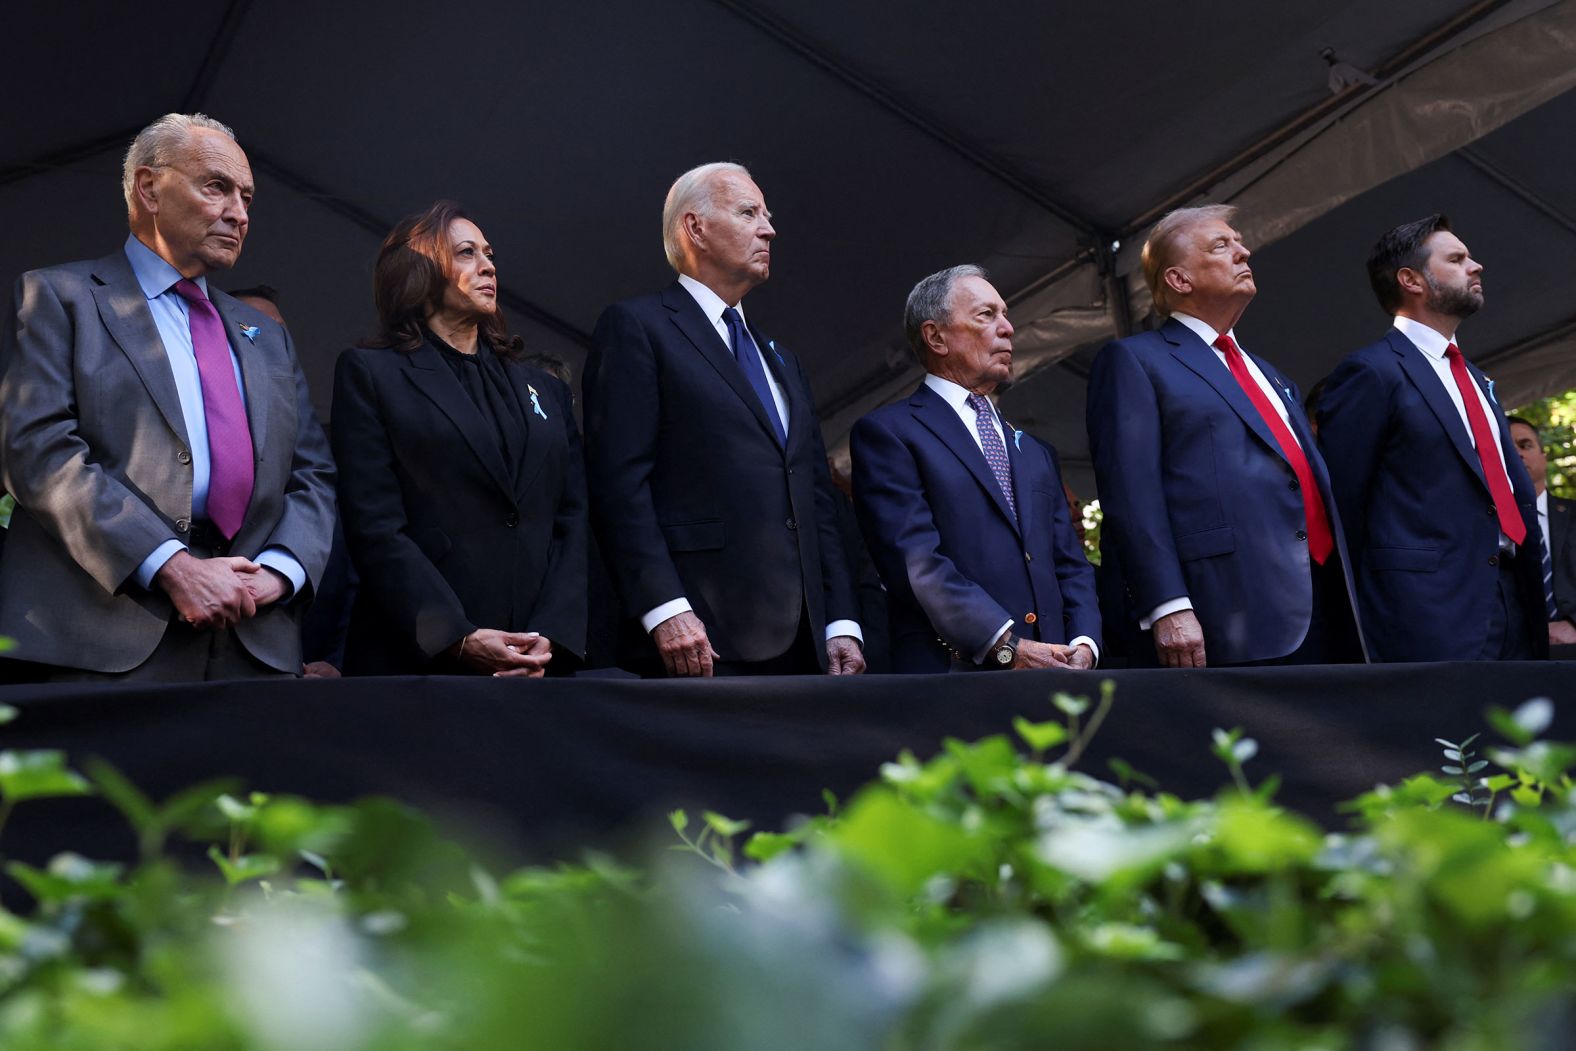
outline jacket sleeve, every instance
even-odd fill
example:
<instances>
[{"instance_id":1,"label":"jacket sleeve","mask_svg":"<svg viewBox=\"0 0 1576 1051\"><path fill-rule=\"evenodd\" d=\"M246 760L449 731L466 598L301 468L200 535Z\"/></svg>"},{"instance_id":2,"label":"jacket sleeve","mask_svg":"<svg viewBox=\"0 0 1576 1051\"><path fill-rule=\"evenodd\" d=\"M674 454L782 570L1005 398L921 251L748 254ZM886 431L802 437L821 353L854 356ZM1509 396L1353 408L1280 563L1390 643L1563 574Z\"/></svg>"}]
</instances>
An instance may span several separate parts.
<instances>
[{"instance_id":1,"label":"jacket sleeve","mask_svg":"<svg viewBox=\"0 0 1576 1051\"><path fill-rule=\"evenodd\" d=\"M658 363L644 324L626 307L617 303L604 311L595 328L593 348L588 358L584 378L588 481L592 498L592 519L606 564L629 613L638 615L686 595L659 524L651 487L657 446L660 415Z\"/></svg>"},{"instance_id":2,"label":"jacket sleeve","mask_svg":"<svg viewBox=\"0 0 1576 1051\"><path fill-rule=\"evenodd\" d=\"M108 593L123 591L144 559L165 541L176 538L170 523L138 493L104 470L96 461L81 432L75 378L76 320L45 273L24 274L15 285L12 322L0 337L0 467L0 480L17 502Z\"/></svg>"},{"instance_id":3,"label":"jacket sleeve","mask_svg":"<svg viewBox=\"0 0 1576 1051\"><path fill-rule=\"evenodd\" d=\"M956 652L971 656L983 650L1013 616L982 588L964 576L953 561L943 553L941 537L934 520L912 451L878 416L867 416L856 424L851 437L856 509L872 556L889 589L896 594L911 593L939 637Z\"/></svg>"},{"instance_id":4,"label":"jacket sleeve","mask_svg":"<svg viewBox=\"0 0 1576 1051\"><path fill-rule=\"evenodd\" d=\"M1103 652L1102 623L1098 603L1094 569L1089 563L1072 521L1071 511L1065 499L1060 498L1065 490L1058 457L1053 447L1035 440L1046 456L1057 498L1052 499L1052 538L1057 578L1062 601L1065 624L1065 637L1069 640L1082 636L1091 637Z\"/></svg>"},{"instance_id":5,"label":"jacket sleeve","mask_svg":"<svg viewBox=\"0 0 1576 1051\"><path fill-rule=\"evenodd\" d=\"M388 436L382 401L367 355L394 352L353 349L342 354L337 364L331 422L334 455L339 465L339 506L348 549L359 577L359 588L377 599L383 619L401 633L402 640L431 660L475 629L452 588L411 537L394 453Z\"/></svg>"},{"instance_id":6,"label":"jacket sleeve","mask_svg":"<svg viewBox=\"0 0 1576 1051\"><path fill-rule=\"evenodd\" d=\"M827 455L818 418L811 425L817 535L827 624L841 620L858 621L861 615L857 592L839 525L838 494L831 478ZM803 365L794 357L799 379L808 405L816 405Z\"/></svg>"},{"instance_id":7,"label":"jacket sleeve","mask_svg":"<svg viewBox=\"0 0 1576 1051\"><path fill-rule=\"evenodd\" d=\"M1089 377L1086 420L1100 501L1105 513L1102 528L1106 539L1113 541L1132 610L1141 616L1167 601L1189 594L1174 541L1163 485L1163 436L1158 399L1152 379L1131 346L1120 340L1107 344L1095 358Z\"/></svg>"}]
</instances>

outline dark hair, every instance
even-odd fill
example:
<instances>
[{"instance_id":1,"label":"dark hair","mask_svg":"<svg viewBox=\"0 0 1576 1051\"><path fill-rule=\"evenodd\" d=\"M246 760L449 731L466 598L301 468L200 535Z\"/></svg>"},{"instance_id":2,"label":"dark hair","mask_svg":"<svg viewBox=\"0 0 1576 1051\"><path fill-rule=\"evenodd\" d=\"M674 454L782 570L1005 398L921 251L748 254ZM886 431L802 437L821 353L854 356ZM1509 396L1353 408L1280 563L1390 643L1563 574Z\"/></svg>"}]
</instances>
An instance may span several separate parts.
<instances>
[{"instance_id":1,"label":"dark hair","mask_svg":"<svg viewBox=\"0 0 1576 1051\"><path fill-rule=\"evenodd\" d=\"M1328 383L1328 376L1316 382L1306 395L1303 404L1305 415L1312 417L1317 412L1319 403Z\"/></svg>"},{"instance_id":2,"label":"dark hair","mask_svg":"<svg viewBox=\"0 0 1576 1051\"><path fill-rule=\"evenodd\" d=\"M252 287L232 290L227 294L234 298L253 298L262 299L277 306L279 305L280 295L276 289L266 284L260 284Z\"/></svg>"},{"instance_id":3,"label":"dark hair","mask_svg":"<svg viewBox=\"0 0 1576 1051\"><path fill-rule=\"evenodd\" d=\"M573 386L573 374L569 366L563 359L544 353L535 353L523 358L524 364L533 366L553 376L569 386Z\"/></svg>"},{"instance_id":4,"label":"dark hair","mask_svg":"<svg viewBox=\"0 0 1576 1051\"><path fill-rule=\"evenodd\" d=\"M428 315L440 305L454 265L448 229L455 220L471 218L456 201L441 199L423 211L401 219L383 241L374 269L374 301L378 317L379 333L365 344L408 352L419 348L425 341L423 326ZM509 335L500 309L479 321L479 333L500 355L515 356L524 344L520 337Z\"/></svg>"},{"instance_id":5,"label":"dark hair","mask_svg":"<svg viewBox=\"0 0 1576 1051\"><path fill-rule=\"evenodd\" d=\"M1429 253L1425 246L1427 240L1433 233L1451 230L1448 218L1442 214L1436 213L1425 218L1396 227L1382 235L1371 251L1367 263L1370 283L1381 307L1389 314L1394 315L1402 305L1402 297L1397 275L1401 268L1420 270L1426 265Z\"/></svg>"},{"instance_id":6,"label":"dark hair","mask_svg":"<svg viewBox=\"0 0 1576 1051\"><path fill-rule=\"evenodd\" d=\"M1539 438L1541 443L1541 433L1538 427L1528 420L1518 415L1509 415L1506 417L1507 423L1507 430L1510 425L1521 425L1533 431Z\"/></svg>"}]
</instances>

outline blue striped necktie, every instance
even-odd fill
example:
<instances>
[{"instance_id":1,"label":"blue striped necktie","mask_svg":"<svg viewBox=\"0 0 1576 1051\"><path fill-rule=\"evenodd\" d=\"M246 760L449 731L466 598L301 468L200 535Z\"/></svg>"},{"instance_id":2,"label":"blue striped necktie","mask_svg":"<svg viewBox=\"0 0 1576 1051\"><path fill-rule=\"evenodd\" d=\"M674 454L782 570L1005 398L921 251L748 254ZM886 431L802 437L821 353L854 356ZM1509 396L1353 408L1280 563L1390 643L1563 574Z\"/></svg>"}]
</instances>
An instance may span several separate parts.
<instances>
[{"instance_id":1,"label":"blue striped necktie","mask_svg":"<svg viewBox=\"0 0 1576 1051\"><path fill-rule=\"evenodd\" d=\"M1548 620L1553 621L1559 619L1554 593L1553 580L1553 567L1547 537L1542 535L1540 542L1542 561L1542 572Z\"/></svg>"}]
</instances>

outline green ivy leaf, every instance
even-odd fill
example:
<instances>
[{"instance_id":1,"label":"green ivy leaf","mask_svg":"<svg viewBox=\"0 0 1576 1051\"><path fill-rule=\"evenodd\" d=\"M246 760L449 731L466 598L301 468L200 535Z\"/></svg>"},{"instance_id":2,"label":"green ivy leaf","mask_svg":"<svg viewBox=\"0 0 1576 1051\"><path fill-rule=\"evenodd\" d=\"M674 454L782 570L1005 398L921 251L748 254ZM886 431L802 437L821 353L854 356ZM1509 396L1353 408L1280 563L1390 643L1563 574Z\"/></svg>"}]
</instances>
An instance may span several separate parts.
<instances>
[{"instance_id":1,"label":"green ivy leaf","mask_svg":"<svg viewBox=\"0 0 1576 1051\"><path fill-rule=\"evenodd\" d=\"M243 803L230 794L226 793L218 797L215 801L218 808L227 819L236 823L246 823L255 817L257 810L256 806Z\"/></svg>"},{"instance_id":2,"label":"green ivy leaf","mask_svg":"<svg viewBox=\"0 0 1576 1051\"><path fill-rule=\"evenodd\" d=\"M735 836L747 830L751 826L748 821L735 820L713 811L705 811L702 816L707 825L715 834L725 837Z\"/></svg>"},{"instance_id":3,"label":"green ivy leaf","mask_svg":"<svg viewBox=\"0 0 1576 1051\"><path fill-rule=\"evenodd\" d=\"M1041 754L1064 743L1068 738L1067 730L1061 723L1047 722L1034 723L1020 716L1013 719L1013 727L1018 734L1036 754Z\"/></svg>"},{"instance_id":4,"label":"green ivy leaf","mask_svg":"<svg viewBox=\"0 0 1576 1051\"><path fill-rule=\"evenodd\" d=\"M57 903L78 900L108 900L119 896L124 892L120 880L123 869L121 864L96 862L70 852L56 855L43 871L22 863L12 863L6 866L7 873L19 883L41 904Z\"/></svg>"},{"instance_id":5,"label":"green ivy leaf","mask_svg":"<svg viewBox=\"0 0 1576 1051\"><path fill-rule=\"evenodd\" d=\"M687 814L684 809L676 809L669 812L668 817L669 822L675 832L682 833L687 829L689 821Z\"/></svg>"},{"instance_id":6,"label":"green ivy leaf","mask_svg":"<svg viewBox=\"0 0 1576 1051\"><path fill-rule=\"evenodd\" d=\"M0 725L6 724L12 722L18 717L19 711L13 706L5 704L0 704ZM0 654L10 647L6 644L11 641L7 639L0 639Z\"/></svg>"},{"instance_id":7,"label":"green ivy leaf","mask_svg":"<svg viewBox=\"0 0 1576 1051\"><path fill-rule=\"evenodd\" d=\"M1052 694L1051 700L1054 706L1064 713L1070 716L1081 716L1091 705L1090 699L1086 697L1078 697L1062 692Z\"/></svg>"},{"instance_id":8,"label":"green ivy leaf","mask_svg":"<svg viewBox=\"0 0 1576 1051\"><path fill-rule=\"evenodd\" d=\"M797 842L797 837L787 834L768 832L756 832L746 843L743 849L743 854L750 859L763 863L793 848Z\"/></svg>"},{"instance_id":9,"label":"green ivy leaf","mask_svg":"<svg viewBox=\"0 0 1576 1051\"><path fill-rule=\"evenodd\" d=\"M8 750L0 752L0 795L9 803L16 803L29 799L80 796L92 794L93 790L88 781L67 767L64 753L57 750L41 750L23 751Z\"/></svg>"}]
</instances>

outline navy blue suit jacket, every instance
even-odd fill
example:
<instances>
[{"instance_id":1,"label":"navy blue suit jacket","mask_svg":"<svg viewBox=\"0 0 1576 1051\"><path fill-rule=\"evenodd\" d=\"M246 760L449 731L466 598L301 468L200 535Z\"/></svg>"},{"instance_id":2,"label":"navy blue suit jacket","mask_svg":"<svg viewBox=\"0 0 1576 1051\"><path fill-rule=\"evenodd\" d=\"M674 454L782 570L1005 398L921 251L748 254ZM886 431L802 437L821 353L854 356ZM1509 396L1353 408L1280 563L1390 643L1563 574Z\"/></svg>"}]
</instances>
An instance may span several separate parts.
<instances>
[{"instance_id":1,"label":"navy blue suit jacket","mask_svg":"<svg viewBox=\"0 0 1576 1051\"><path fill-rule=\"evenodd\" d=\"M793 355L750 328L788 402L788 437L784 448L736 360L692 296L677 281L665 290L608 306L597 323L583 381L592 518L607 567L631 620L670 600L685 596L705 626L712 645L725 661L765 661L789 651L807 610L818 658L825 666L824 633L828 621L858 618L858 604L836 524L836 504L813 398L803 368ZM626 666L648 666L658 658L655 647L637 623L626 622L619 655Z\"/></svg>"},{"instance_id":2,"label":"navy blue suit jacket","mask_svg":"<svg viewBox=\"0 0 1576 1051\"><path fill-rule=\"evenodd\" d=\"M893 669L900 672L940 672L951 667L951 649L971 658L987 646L1010 618L1019 637L1057 644L1085 634L1100 644L1101 628L1093 574L1074 531L1053 451L1033 438L1006 427L1017 513L1014 517L980 449L953 408L923 384L908 400L875 410L855 424L851 439L855 505L868 546L888 593Z\"/></svg>"},{"instance_id":3,"label":"navy blue suit jacket","mask_svg":"<svg viewBox=\"0 0 1576 1051\"><path fill-rule=\"evenodd\" d=\"M1374 659L1388 661L1472 659L1482 652L1492 602L1496 602L1500 528L1480 462L1466 427L1433 367L1407 336L1392 328L1383 339L1346 357L1332 373L1320 403L1320 440L1326 451L1357 578L1362 615ZM1514 447L1504 416L1491 396L1508 474L1528 534L1525 543L1532 555L1514 560L1534 655L1547 656L1546 610L1542 590L1535 489ZM1483 374L1468 362L1468 370L1485 392L1490 389Z\"/></svg>"},{"instance_id":4,"label":"navy blue suit jacket","mask_svg":"<svg viewBox=\"0 0 1576 1051\"><path fill-rule=\"evenodd\" d=\"M1211 666L1274 659L1293 653L1305 638L1311 621L1312 587L1304 505L1296 475L1262 416L1213 349L1182 323L1170 318L1160 328L1108 343L1095 358L1088 384L1087 421L1102 510L1102 571L1112 577L1108 594L1120 609L1106 609L1107 631L1119 616L1133 640L1135 661L1152 660L1152 639L1138 634L1138 620L1167 600L1188 596L1202 628L1207 659ZM1347 577L1346 600L1355 605L1339 519L1324 462L1307 427L1296 387L1268 362L1249 355L1283 399L1292 430L1306 454L1332 524L1341 565Z\"/></svg>"}]
</instances>

